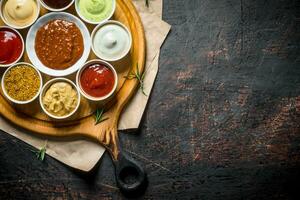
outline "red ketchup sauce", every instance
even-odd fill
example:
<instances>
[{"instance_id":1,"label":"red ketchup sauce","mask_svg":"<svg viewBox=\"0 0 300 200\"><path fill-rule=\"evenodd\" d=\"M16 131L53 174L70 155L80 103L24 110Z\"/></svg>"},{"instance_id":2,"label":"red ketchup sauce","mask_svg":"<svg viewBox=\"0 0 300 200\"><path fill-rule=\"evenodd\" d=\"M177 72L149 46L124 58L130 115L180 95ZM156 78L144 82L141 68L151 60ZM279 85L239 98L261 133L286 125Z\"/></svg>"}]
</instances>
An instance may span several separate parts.
<instances>
[{"instance_id":1,"label":"red ketchup sauce","mask_svg":"<svg viewBox=\"0 0 300 200\"><path fill-rule=\"evenodd\" d=\"M84 91L89 95L93 97L103 97L110 93L113 89L115 83L115 79L114 74L110 68L102 64L95 63L85 68L81 74L80 81L81 86Z\"/></svg>"},{"instance_id":2,"label":"red ketchup sauce","mask_svg":"<svg viewBox=\"0 0 300 200\"><path fill-rule=\"evenodd\" d=\"M15 62L19 57L22 52L22 41L19 35L14 31L10 29L6 28L0 28L0 64L9 64Z\"/></svg>"}]
</instances>

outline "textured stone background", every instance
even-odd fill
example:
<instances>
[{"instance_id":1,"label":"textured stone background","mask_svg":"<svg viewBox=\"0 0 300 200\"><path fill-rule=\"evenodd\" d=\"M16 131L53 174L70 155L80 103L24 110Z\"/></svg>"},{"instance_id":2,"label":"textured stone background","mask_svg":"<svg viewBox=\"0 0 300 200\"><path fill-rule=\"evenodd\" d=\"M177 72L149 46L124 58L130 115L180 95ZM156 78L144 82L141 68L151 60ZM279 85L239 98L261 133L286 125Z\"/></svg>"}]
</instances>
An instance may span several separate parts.
<instances>
[{"instance_id":1,"label":"textured stone background","mask_svg":"<svg viewBox=\"0 0 300 200\"><path fill-rule=\"evenodd\" d=\"M256 199L300 199L299 189L296 185L300 185L300 60L300 1L292 0L164 0L164 19L172 25L172 30L162 49L159 73L150 102L138 135L122 134L121 140L126 151L144 165L149 177L149 186L143 198L148 199ZM113 167L108 155L105 155L102 161L92 174L83 174L66 167L48 156L44 162L38 161L27 145L4 133L0 133L0 199L123 199L115 185Z\"/></svg>"}]
</instances>

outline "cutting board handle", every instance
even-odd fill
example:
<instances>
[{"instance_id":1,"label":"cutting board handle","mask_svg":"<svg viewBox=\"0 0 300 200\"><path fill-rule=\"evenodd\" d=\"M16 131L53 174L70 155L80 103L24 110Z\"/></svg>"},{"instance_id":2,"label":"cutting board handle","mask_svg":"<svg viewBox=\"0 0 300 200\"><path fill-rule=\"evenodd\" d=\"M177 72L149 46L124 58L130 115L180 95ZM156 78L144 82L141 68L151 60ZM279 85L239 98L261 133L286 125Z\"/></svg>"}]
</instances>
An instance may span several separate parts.
<instances>
[{"instance_id":1,"label":"cutting board handle","mask_svg":"<svg viewBox=\"0 0 300 200\"><path fill-rule=\"evenodd\" d=\"M107 129L111 131L102 131L98 134L97 138L100 143L105 146L109 153L111 157L115 167L115 173L116 181L117 185L122 193L127 196L138 196L144 193L147 187L148 183L147 179L147 175L145 171L141 166L141 165L122 150L119 139L119 135L116 124L113 129ZM108 123L108 124L112 124L113 121ZM103 123L109 122L108 120Z\"/></svg>"},{"instance_id":2,"label":"cutting board handle","mask_svg":"<svg viewBox=\"0 0 300 200\"><path fill-rule=\"evenodd\" d=\"M116 181L119 188L122 192L123 194L131 196L134 195L138 195L143 193L147 187L148 182L147 179L147 175L143 168L134 159L130 157L120 149L117 160L114 160Z\"/></svg>"}]
</instances>

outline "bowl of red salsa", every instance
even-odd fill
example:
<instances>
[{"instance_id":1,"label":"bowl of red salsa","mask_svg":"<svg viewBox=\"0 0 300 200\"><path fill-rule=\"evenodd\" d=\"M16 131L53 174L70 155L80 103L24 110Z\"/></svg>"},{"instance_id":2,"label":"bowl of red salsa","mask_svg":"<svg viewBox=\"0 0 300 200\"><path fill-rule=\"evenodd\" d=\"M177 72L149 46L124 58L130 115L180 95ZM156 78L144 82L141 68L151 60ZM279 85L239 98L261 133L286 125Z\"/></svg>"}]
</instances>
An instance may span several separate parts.
<instances>
[{"instance_id":1,"label":"bowl of red salsa","mask_svg":"<svg viewBox=\"0 0 300 200\"><path fill-rule=\"evenodd\" d=\"M7 67L12 65L18 62L21 58L23 54L24 50L24 42L22 37L20 33L16 30L12 28L4 26L0 26L0 67Z\"/></svg>"},{"instance_id":2,"label":"bowl of red salsa","mask_svg":"<svg viewBox=\"0 0 300 200\"><path fill-rule=\"evenodd\" d=\"M112 65L107 62L102 60L96 59L97 60L92 60L86 63L77 73L76 79L77 85L82 95L91 101L100 102L110 99L114 94L116 90L118 82L118 78L117 73Z\"/></svg>"}]
</instances>

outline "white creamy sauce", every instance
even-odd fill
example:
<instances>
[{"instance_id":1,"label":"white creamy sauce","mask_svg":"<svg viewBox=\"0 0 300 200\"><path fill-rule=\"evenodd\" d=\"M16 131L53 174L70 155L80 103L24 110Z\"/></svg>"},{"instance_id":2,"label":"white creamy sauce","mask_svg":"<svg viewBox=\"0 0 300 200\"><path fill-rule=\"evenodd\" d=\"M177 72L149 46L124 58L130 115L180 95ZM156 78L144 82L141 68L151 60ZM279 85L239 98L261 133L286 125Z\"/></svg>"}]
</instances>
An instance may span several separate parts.
<instances>
[{"instance_id":1,"label":"white creamy sauce","mask_svg":"<svg viewBox=\"0 0 300 200\"><path fill-rule=\"evenodd\" d=\"M94 37L93 43L94 49L99 56L103 59L111 60L115 60L121 57L125 56L131 46L130 45L130 36L127 31L123 27L116 24L107 24L100 28L96 33Z\"/></svg>"},{"instance_id":2,"label":"white creamy sauce","mask_svg":"<svg viewBox=\"0 0 300 200\"><path fill-rule=\"evenodd\" d=\"M35 18L39 11L38 8L37 4L35 0L8 0L4 5L3 11L3 15L8 22L18 26L22 26L27 25L33 22Z\"/></svg>"}]
</instances>

